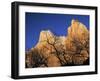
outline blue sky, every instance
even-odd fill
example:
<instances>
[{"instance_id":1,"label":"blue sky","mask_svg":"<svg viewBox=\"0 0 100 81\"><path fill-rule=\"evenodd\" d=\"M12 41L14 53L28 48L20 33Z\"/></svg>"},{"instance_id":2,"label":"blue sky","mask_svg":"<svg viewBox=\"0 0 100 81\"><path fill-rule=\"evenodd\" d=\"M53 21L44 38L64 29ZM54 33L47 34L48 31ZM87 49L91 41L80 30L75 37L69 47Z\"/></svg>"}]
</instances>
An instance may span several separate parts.
<instances>
[{"instance_id":1,"label":"blue sky","mask_svg":"<svg viewBox=\"0 0 100 81\"><path fill-rule=\"evenodd\" d=\"M26 12L25 17L25 33L26 31L25 36L25 50L27 50L33 47L37 44L39 37L40 32L43 30L49 30L54 33L54 34L58 36L62 35L66 36L67 34L67 28L71 25L71 21L72 19L76 19L84 24L89 30L89 15L80 15L64 14L57 14L41 13L34 13Z\"/></svg>"}]
</instances>

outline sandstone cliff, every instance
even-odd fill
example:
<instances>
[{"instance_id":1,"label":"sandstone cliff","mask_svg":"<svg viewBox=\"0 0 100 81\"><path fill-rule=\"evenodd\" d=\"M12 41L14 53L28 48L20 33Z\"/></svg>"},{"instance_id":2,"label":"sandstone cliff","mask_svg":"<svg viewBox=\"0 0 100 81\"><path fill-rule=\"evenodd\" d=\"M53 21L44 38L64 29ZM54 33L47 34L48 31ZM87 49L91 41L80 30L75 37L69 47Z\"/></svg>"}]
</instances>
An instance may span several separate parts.
<instances>
[{"instance_id":1,"label":"sandstone cliff","mask_svg":"<svg viewBox=\"0 0 100 81\"><path fill-rule=\"evenodd\" d=\"M72 19L71 24L68 28L68 32L65 38L65 36L60 36L58 37L53 34L50 30L41 31L40 34L39 40L36 46L32 48L28 53L27 51L26 57L27 55L26 59L26 63L27 67L55 67L59 66L76 65L80 65L80 64L84 65L85 63L88 64L89 64L89 32L86 26L77 20L73 20ZM27 65L31 64L30 65L30 66Z\"/></svg>"}]
</instances>

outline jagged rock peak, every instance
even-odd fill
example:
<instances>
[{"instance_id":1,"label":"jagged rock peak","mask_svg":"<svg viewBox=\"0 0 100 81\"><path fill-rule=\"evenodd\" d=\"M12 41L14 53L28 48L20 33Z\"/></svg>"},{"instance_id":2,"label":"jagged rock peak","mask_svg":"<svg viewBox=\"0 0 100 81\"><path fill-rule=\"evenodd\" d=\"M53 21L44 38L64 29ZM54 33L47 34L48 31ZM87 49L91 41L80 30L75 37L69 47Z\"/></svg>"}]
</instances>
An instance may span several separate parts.
<instances>
[{"instance_id":1,"label":"jagged rock peak","mask_svg":"<svg viewBox=\"0 0 100 81\"><path fill-rule=\"evenodd\" d=\"M47 40L47 37L49 39L53 37L55 35L49 30L43 30L41 32L40 31L39 42Z\"/></svg>"},{"instance_id":2,"label":"jagged rock peak","mask_svg":"<svg viewBox=\"0 0 100 81\"><path fill-rule=\"evenodd\" d=\"M80 21L72 19L71 24L74 24L75 22L78 23Z\"/></svg>"},{"instance_id":3,"label":"jagged rock peak","mask_svg":"<svg viewBox=\"0 0 100 81\"><path fill-rule=\"evenodd\" d=\"M74 20L71 21L71 25L68 29L68 35L72 36L71 37L75 36L79 36L85 34L83 33L88 34L89 31L88 30L86 26L82 23L77 20L72 19Z\"/></svg>"}]
</instances>

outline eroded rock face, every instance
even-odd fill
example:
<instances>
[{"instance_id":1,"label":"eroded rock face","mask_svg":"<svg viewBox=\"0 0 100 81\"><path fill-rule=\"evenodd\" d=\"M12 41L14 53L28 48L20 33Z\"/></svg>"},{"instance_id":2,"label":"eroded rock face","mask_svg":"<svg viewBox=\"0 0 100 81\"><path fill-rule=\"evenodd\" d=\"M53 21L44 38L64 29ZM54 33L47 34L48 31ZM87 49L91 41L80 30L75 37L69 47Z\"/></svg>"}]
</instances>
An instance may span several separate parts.
<instances>
[{"instance_id":1,"label":"eroded rock face","mask_svg":"<svg viewBox=\"0 0 100 81\"><path fill-rule=\"evenodd\" d=\"M84 64L84 63L88 58L89 60L89 32L85 25L80 22L77 20L72 20L71 24L72 25L68 27L68 32L66 37L64 36L60 36L58 37L53 34L50 30L42 31L40 33L39 41L36 46L31 49L30 52L27 53L30 53L26 55L28 55L33 54L34 57L34 53L34 52L38 51L37 54L41 55L37 57L42 60L40 61L42 61L40 65L37 67L54 67L66 65L67 67L67 64ZM28 64L30 65L31 63L35 63L36 60L31 60L32 61ZM30 60L30 59L31 58L27 58L26 57L26 62L28 62L30 61L27 61L27 59ZM35 51L33 50L36 49ZM42 57L43 59L40 58ZM30 67L32 67L31 65Z\"/></svg>"},{"instance_id":2,"label":"eroded rock face","mask_svg":"<svg viewBox=\"0 0 100 81\"><path fill-rule=\"evenodd\" d=\"M89 58L89 32L85 25L81 23L76 20L72 20L71 25L68 29L68 34L66 40L66 50L69 51L73 51L72 54L74 57L73 59L72 57L72 61L75 63L73 64L83 64L83 62Z\"/></svg>"},{"instance_id":3,"label":"eroded rock face","mask_svg":"<svg viewBox=\"0 0 100 81\"><path fill-rule=\"evenodd\" d=\"M76 20L72 20L71 26L68 28L68 35L66 39L66 47L69 49L71 49L75 51L76 49L77 42L79 46L83 46L84 44L84 46L90 43L86 43L89 42L89 32L85 25L81 23ZM75 46L75 44L76 44L76 45Z\"/></svg>"},{"instance_id":4,"label":"eroded rock face","mask_svg":"<svg viewBox=\"0 0 100 81\"><path fill-rule=\"evenodd\" d=\"M53 44L55 41L57 46L59 43L60 43L64 45L65 43L66 37L64 36L60 36L58 37L55 35L49 30L44 30L46 31L41 31L40 33L39 40L36 46L34 47L38 48L46 46L47 48L51 48L50 43L51 44ZM48 44L49 42L50 44ZM47 45L48 45L48 46L47 47Z\"/></svg>"},{"instance_id":5,"label":"eroded rock face","mask_svg":"<svg viewBox=\"0 0 100 81\"><path fill-rule=\"evenodd\" d=\"M68 28L68 37L72 38L73 39L77 39L75 40L79 41L84 44L84 42L88 37L89 39L89 32L85 25L80 22L79 22L76 20L72 20L71 26Z\"/></svg>"}]
</instances>

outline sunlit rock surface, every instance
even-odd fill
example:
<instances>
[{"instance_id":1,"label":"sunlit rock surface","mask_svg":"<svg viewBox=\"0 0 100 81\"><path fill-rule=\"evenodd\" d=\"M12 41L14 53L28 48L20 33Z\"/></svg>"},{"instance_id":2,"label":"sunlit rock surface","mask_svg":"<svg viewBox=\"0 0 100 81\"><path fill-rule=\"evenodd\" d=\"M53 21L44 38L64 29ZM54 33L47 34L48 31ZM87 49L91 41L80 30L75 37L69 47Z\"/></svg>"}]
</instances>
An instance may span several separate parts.
<instances>
[{"instance_id":1,"label":"sunlit rock surface","mask_svg":"<svg viewBox=\"0 0 100 81\"><path fill-rule=\"evenodd\" d=\"M71 21L71 25L67 28L69 29L65 29L69 32L65 34L67 35L65 36L59 36L59 37L55 35L49 30L44 30L40 32L39 40L36 46L30 49L26 54L27 58L26 56L26 67L30 67L28 68L35 67L55 67L59 66L76 65L80 65L89 64L89 31L86 26L77 20L72 19L74 20ZM36 58L38 57L38 59L35 59L34 57L36 56ZM36 55L34 54L37 54L37 57Z\"/></svg>"}]
</instances>

